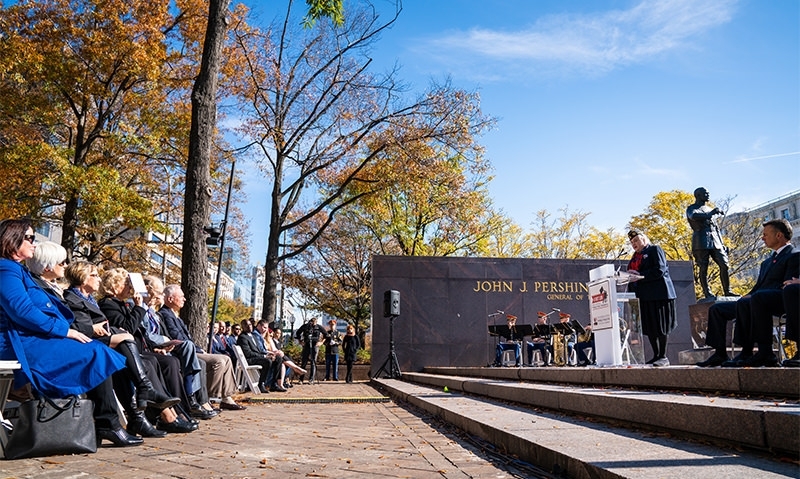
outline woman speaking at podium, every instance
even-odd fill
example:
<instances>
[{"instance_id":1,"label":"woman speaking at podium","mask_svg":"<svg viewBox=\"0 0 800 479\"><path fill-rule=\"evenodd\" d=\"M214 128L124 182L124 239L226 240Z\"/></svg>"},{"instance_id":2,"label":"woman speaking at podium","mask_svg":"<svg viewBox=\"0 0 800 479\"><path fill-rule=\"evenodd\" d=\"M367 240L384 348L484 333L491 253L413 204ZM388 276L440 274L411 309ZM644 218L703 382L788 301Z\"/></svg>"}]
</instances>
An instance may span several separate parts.
<instances>
[{"instance_id":1,"label":"woman speaking at podium","mask_svg":"<svg viewBox=\"0 0 800 479\"><path fill-rule=\"evenodd\" d=\"M657 367L670 365L666 356L668 336L676 327L676 321L674 301L676 296L663 249L657 245L651 244L646 235L635 230L631 230L628 234L631 245L635 251L628 265L627 272L641 275L641 278L633 279L629 286L639 300L641 313L642 331L648 338L655 356L646 363Z\"/></svg>"}]
</instances>

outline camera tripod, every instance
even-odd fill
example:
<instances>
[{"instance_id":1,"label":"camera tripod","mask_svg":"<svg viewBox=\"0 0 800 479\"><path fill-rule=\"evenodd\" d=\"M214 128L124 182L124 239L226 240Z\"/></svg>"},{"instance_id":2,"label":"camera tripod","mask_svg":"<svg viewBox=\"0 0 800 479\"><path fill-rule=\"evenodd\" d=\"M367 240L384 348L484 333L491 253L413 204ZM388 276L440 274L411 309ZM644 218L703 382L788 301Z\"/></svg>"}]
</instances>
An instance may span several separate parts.
<instances>
[{"instance_id":1,"label":"camera tripod","mask_svg":"<svg viewBox=\"0 0 800 479\"><path fill-rule=\"evenodd\" d=\"M383 373L387 374L386 378L398 379L401 377L401 373L395 350L395 346L393 338L393 321L397 316L389 316L390 325L389 332L389 340L390 350L387 358L372 378L374 379L379 377Z\"/></svg>"}]
</instances>

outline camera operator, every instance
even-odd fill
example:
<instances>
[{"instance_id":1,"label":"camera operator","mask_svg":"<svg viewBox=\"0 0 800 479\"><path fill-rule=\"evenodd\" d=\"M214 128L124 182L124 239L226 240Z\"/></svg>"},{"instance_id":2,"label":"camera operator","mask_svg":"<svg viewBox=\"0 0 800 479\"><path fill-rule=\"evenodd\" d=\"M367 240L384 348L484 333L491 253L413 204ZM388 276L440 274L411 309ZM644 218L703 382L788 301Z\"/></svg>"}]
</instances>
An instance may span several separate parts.
<instances>
[{"instance_id":1,"label":"camera operator","mask_svg":"<svg viewBox=\"0 0 800 479\"><path fill-rule=\"evenodd\" d=\"M295 336L301 343L303 347L302 354L301 368L309 370L309 377L308 379L309 385L315 381L316 367L316 360L320 346L326 338L326 332L324 328L317 323L318 317L312 317L308 322L304 324L296 331ZM301 375L300 382L302 383L305 377ZM310 367L306 368L310 361Z\"/></svg>"}]
</instances>

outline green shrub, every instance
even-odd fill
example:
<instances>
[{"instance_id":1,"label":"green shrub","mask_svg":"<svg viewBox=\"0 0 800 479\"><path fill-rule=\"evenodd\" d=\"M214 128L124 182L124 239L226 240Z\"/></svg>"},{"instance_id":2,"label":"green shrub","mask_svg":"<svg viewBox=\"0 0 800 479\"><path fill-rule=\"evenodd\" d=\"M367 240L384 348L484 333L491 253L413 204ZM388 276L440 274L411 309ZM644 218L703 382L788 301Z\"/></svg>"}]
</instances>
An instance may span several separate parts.
<instances>
[{"instance_id":1,"label":"green shrub","mask_svg":"<svg viewBox=\"0 0 800 479\"><path fill-rule=\"evenodd\" d=\"M299 365L301 361L302 355L302 347L299 342L289 342L283 346L282 349L286 355L288 355L293 361Z\"/></svg>"},{"instance_id":2,"label":"green shrub","mask_svg":"<svg viewBox=\"0 0 800 479\"><path fill-rule=\"evenodd\" d=\"M361 364L371 364L371 349L358 349L357 354L356 363Z\"/></svg>"}]
</instances>

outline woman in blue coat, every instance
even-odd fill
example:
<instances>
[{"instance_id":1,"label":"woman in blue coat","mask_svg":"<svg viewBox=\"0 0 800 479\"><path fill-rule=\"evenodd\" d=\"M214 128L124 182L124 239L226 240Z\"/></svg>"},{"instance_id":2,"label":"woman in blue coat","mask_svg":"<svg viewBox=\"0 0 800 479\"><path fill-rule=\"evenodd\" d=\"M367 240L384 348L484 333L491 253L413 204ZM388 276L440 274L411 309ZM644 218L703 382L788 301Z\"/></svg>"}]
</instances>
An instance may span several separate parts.
<instances>
[{"instance_id":1,"label":"woman in blue coat","mask_svg":"<svg viewBox=\"0 0 800 479\"><path fill-rule=\"evenodd\" d=\"M41 288L21 262L34 256L35 238L29 219L0 221L0 316L0 360L17 360L22 367L14 374L17 388L31 382L34 390L49 397L55 398L86 393L94 402L95 424L98 440L107 439L118 446L141 445L142 439L129 435L120 425L116 411L116 403L110 377L115 372L125 367L125 358L104 345L71 328L73 314L59 299Z\"/></svg>"},{"instance_id":2,"label":"woman in blue coat","mask_svg":"<svg viewBox=\"0 0 800 479\"><path fill-rule=\"evenodd\" d=\"M627 233L635 252L628 265L628 272L643 276L637 281L631 283L629 287L636 295L639 300L641 313L642 332L647 336L655 356L646 363L655 366L668 366L667 351L668 336L675 328L677 324L674 305L676 294L670 276L665 254L661 247L651 244L647 236L637 231L633 230Z\"/></svg>"}]
</instances>

